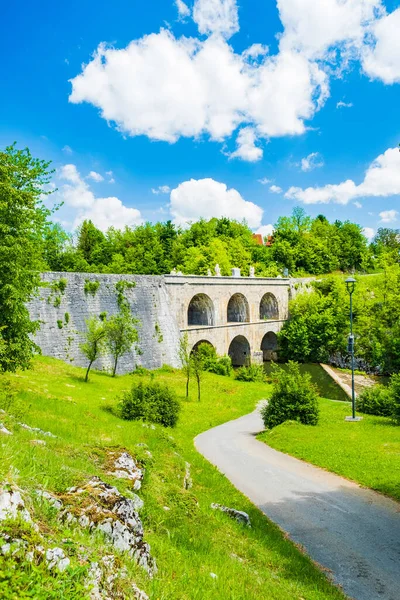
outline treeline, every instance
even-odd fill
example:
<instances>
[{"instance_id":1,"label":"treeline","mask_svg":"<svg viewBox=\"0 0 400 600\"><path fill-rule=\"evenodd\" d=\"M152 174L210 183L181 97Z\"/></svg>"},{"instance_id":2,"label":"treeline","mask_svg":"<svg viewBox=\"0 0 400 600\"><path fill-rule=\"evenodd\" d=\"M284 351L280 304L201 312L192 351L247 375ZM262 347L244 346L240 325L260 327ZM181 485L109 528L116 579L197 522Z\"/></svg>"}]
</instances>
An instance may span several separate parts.
<instances>
[{"instance_id":1,"label":"treeline","mask_svg":"<svg viewBox=\"0 0 400 600\"><path fill-rule=\"evenodd\" d=\"M328 362L343 367L349 366L349 355L347 351L347 337L349 333L349 298L343 276L329 276L313 283L313 290L300 294L289 304L290 319L283 328L279 336L280 358L302 362ZM358 368L382 374L390 374L400 372L400 264L393 264L385 267L383 273L372 275L358 276L354 294L354 315L355 355Z\"/></svg>"},{"instance_id":2,"label":"treeline","mask_svg":"<svg viewBox=\"0 0 400 600\"><path fill-rule=\"evenodd\" d=\"M296 276L321 274L336 271L357 271L368 272L381 267L388 262L397 262L400 246L398 232L386 229L380 229L373 243L369 245L360 226L354 223L338 221L331 223L322 215L311 219L302 208L295 208L291 216L278 218L270 245L259 245L247 225L226 218L201 220L184 229L177 227L170 221L154 224L148 223L132 228L127 227L123 230L110 229L103 234L91 221L84 221L75 234L69 234L57 224L50 224L46 231L44 242L43 268L47 270L104 273L165 274L174 269L187 274L206 275L209 269L213 274L215 265L219 264L222 275L230 275L232 266L241 268L243 274L248 274L250 266L255 266L257 276L277 276L286 272Z\"/></svg>"}]
</instances>

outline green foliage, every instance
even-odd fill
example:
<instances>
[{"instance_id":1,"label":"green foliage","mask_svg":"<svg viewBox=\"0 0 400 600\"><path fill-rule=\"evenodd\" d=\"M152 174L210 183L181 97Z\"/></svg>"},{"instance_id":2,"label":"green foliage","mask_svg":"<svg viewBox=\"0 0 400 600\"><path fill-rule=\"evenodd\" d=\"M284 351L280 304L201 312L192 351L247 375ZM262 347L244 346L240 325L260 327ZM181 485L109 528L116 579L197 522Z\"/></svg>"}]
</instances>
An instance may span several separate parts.
<instances>
[{"instance_id":1,"label":"green foliage","mask_svg":"<svg viewBox=\"0 0 400 600\"><path fill-rule=\"evenodd\" d=\"M163 337L160 326L157 322L155 325L155 335L157 338L158 343L162 343L163 339Z\"/></svg>"},{"instance_id":2,"label":"green foliage","mask_svg":"<svg viewBox=\"0 0 400 600\"><path fill-rule=\"evenodd\" d=\"M98 281L92 281L88 279L85 279L84 290L85 295L91 294L94 298L100 286L100 282Z\"/></svg>"},{"instance_id":3,"label":"green foliage","mask_svg":"<svg viewBox=\"0 0 400 600\"><path fill-rule=\"evenodd\" d=\"M125 294L127 290L132 289L136 287L136 283L125 280L119 280L115 285L117 296L117 302L118 306L121 310L129 308L129 303L127 299Z\"/></svg>"},{"instance_id":4,"label":"green foliage","mask_svg":"<svg viewBox=\"0 0 400 600\"><path fill-rule=\"evenodd\" d=\"M70 321L70 315L67 311L64 315L64 320L66 325L68 325Z\"/></svg>"},{"instance_id":5,"label":"green foliage","mask_svg":"<svg viewBox=\"0 0 400 600\"><path fill-rule=\"evenodd\" d=\"M249 382L266 382L266 375L262 364L251 364L251 365L245 366L240 367L235 373L235 377L238 381Z\"/></svg>"},{"instance_id":6,"label":"green foliage","mask_svg":"<svg viewBox=\"0 0 400 600\"><path fill-rule=\"evenodd\" d=\"M186 331L180 338L179 342L179 346L178 355L182 368L186 378L186 399L190 398L189 397L189 389L190 379L192 368L189 345L188 340L188 335Z\"/></svg>"},{"instance_id":7,"label":"green foliage","mask_svg":"<svg viewBox=\"0 0 400 600\"><path fill-rule=\"evenodd\" d=\"M306 425L316 425L319 419L318 392L311 380L311 376L307 373L301 374L298 363L290 361L287 372L276 365L272 371L273 389L267 405L262 410L262 417L266 428L271 429L284 422L289 420L296 421Z\"/></svg>"},{"instance_id":8,"label":"green foliage","mask_svg":"<svg viewBox=\"0 0 400 600\"><path fill-rule=\"evenodd\" d=\"M98 317L93 316L85 321L87 329L84 335L84 342L79 345L82 352L89 361L85 377L85 382L89 381L88 380L90 370L93 363L100 355L104 353L105 348L106 326Z\"/></svg>"},{"instance_id":9,"label":"green foliage","mask_svg":"<svg viewBox=\"0 0 400 600\"><path fill-rule=\"evenodd\" d=\"M356 401L357 409L361 413L379 416L392 416L394 409L393 399L389 388L379 384L372 387L366 388L359 394Z\"/></svg>"},{"instance_id":10,"label":"green foliage","mask_svg":"<svg viewBox=\"0 0 400 600\"><path fill-rule=\"evenodd\" d=\"M198 392L197 396L199 402L201 399L201 385L203 377L205 362L205 358L201 351L201 345L191 352L190 359L190 363L191 369L193 373L197 383L197 388Z\"/></svg>"},{"instance_id":11,"label":"green foliage","mask_svg":"<svg viewBox=\"0 0 400 600\"><path fill-rule=\"evenodd\" d=\"M39 323L31 321L26 304L32 297L40 284L39 272L43 265L43 240L50 211L43 205L43 197L49 194L46 189L50 179L49 163L33 158L28 149L18 151L15 144L0 152L0 307L0 330L5 351L0 353L0 371L14 371L19 368L25 369L29 367L34 352L39 350L32 340L32 336L39 327Z\"/></svg>"},{"instance_id":12,"label":"green foliage","mask_svg":"<svg viewBox=\"0 0 400 600\"><path fill-rule=\"evenodd\" d=\"M392 376L390 380L390 386L389 384L390 394L392 398L393 406L392 418L397 425L400 425L400 374L398 373Z\"/></svg>"},{"instance_id":13,"label":"green foliage","mask_svg":"<svg viewBox=\"0 0 400 600\"><path fill-rule=\"evenodd\" d=\"M177 423L180 410L180 404L174 391L166 385L154 381L146 382L141 382L132 386L131 390L125 393L122 398L119 405L119 412L122 418L126 420L142 420L148 422L160 424L166 427L174 427Z\"/></svg>"},{"instance_id":14,"label":"green foliage","mask_svg":"<svg viewBox=\"0 0 400 600\"><path fill-rule=\"evenodd\" d=\"M232 369L232 364L231 360L229 356L218 357L215 348L211 344L205 343L201 343L197 348L197 352L199 352L202 360L203 366L203 370L205 371L224 376L230 376Z\"/></svg>"},{"instance_id":15,"label":"green foliage","mask_svg":"<svg viewBox=\"0 0 400 600\"><path fill-rule=\"evenodd\" d=\"M112 376L115 376L119 359L131 349L132 345L138 341L138 333L135 326L138 322L138 320L133 318L128 310L124 309L117 314L112 316L105 323L106 341L106 345L113 359L113 367Z\"/></svg>"},{"instance_id":16,"label":"green foliage","mask_svg":"<svg viewBox=\"0 0 400 600\"><path fill-rule=\"evenodd\" d=\"M59 319L58 321L57 319L57 325L59 329L62 329L63 327L63 321Z\"/></svg>"}]
</instances>

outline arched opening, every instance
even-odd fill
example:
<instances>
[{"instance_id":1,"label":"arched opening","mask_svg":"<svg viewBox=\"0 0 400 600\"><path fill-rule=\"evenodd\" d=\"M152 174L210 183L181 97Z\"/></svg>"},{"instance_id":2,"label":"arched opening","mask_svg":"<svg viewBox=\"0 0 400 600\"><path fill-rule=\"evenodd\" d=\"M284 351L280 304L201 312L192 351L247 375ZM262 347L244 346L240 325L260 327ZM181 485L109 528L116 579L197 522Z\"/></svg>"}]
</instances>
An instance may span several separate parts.
<instances>
[{"instance_id":1,"label":"arched opening","mask_svg":"<svg viewBox=\"0 0 400 600\"><path fill-rule=\"evenodd\" d=\"M199 341L192 347L191 354L197 351L200 345L205 345L209 347L211 353L211 348L216 354L215 347L207 340L203 339Z\"/></svg>"},{"instance_id":2,"label":"arched opening","mask_svg":"<svg viewBox=\"0 0 400 600\"><path fill-rule=\"evenodd\" d=\"M260 303L260 320L274 320L279 319L279 309L278 302L275 296L271 293L266 293L263 297Z\"/></svg>"},{"instance_id":3,"label":"arched opening","mask_svg":"<svg viewBox=\"0 0 400 600\"><path fill-rule=\"evenodd\" d=\"M244 295L240 293L236 293L230 298L227 309L227 322L250 322L249 306L247 300Z\"/></svg>"},{"instance_id":4,"label":"arched opening","mask_svg":"<svg viewBox=\"0 0 400 600\"><path fill-rule=\"evenodd\" d=\"M235 368L237 366L250 365L250 346L248 340L243 336L236 336L232 341L229 347L228 354L232 360L232 364Z\"/></svg>"},{"instance_id":5,"label":"arched opening","mask_svg":"<svg viewBox=\"0 0 400 600\"><path fill-rule=\"evenodd\" d=\"M208 326L212 326L215 324L214 307L212 300L205 294L198 294L192 298L188 308L188 325Z\"/></svg>"},{"instance_id":6,"label":"arched opening","mask_svg":"<svg viewBox=\"0 0 400 600\"><path fill-rule=\"evenodd\" d=\"M278 357L278 342L276 334L272 332L268 332L263 338L261 345L261 349L263 352L263 358L264 362L269 361L276 361Z\"/></svg>"}]
</instances>

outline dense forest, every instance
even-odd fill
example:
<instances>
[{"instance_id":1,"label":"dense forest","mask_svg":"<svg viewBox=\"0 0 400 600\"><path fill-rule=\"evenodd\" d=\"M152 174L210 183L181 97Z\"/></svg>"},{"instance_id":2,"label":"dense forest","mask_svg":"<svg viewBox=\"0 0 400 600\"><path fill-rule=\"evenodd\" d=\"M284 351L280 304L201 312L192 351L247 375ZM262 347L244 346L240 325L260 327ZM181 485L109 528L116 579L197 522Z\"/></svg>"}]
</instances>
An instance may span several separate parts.
<instances>
[{"instance_id":1,"label":"dense forest","mask_svg":"<svg viewBox=\"0 0 400 600\"><path fill-rule=\"evenodd\" d=\"M109 229L104 234L90 221L85 221L74 234L69 234L57 224L48 224L43 239L43 270L108 273L165 274L174 269L186 274L206 275L209 269L213 274L215 265L219 264L222 275L230 275L232 266L241 268L243 274L248 274L250 266L254 266L257 276L277 276L287 271L291 276L317 275L340 271L371 272L397 262L400 246L400 238L396 230L380 229L372 243L368 244L360 226L348 221L331 223L322 215L312 218L308 216L303 209L296 207L290 217L280 217L275 225L274 232L269 245L259 245L248 225L225 218L197 221L184 229L177 227L170 221L154 224L148 223L132 228L127 227L123 230Z\"/></svg>"}]
</instances>

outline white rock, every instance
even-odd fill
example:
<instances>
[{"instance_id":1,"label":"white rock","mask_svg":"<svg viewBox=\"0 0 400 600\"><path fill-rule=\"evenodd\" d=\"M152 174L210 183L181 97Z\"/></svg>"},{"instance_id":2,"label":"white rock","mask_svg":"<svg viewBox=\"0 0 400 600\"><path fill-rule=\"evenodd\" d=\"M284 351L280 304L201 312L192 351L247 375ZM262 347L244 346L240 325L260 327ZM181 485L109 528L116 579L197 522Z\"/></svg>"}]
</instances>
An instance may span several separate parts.
<instances>
[{"instance_id":1,"label":"white rock","mask_svg":"<svg viewBox=\"0 0 400 600\"><path fill-rule=\"evenodd\" d=\"M7 435L12 435L12 432L7 429L2 422L1 424L0 422L0 433Z\"/></svg>"},{"instance_id":2,"label":"white rock","mask_svg":"<svg viewBox=\"0 0 400 600\"><path fill-rule=\"evenodd\" d=\"M219 577L214 573L210 572L210 577L214 579L216 579Z\"/></svg>"},{"instance_id":3,"label":"white rock","mask_svg":"<svg viewBox=\"0 0 400 600\"><path fill-rule=\"evenodd\" d=\"M135 600L149 600L149 598L147 594L142 590L141 591L135 583L133 583L132 586L132 592L133 590Z\"/></svg>"},{"instance_id":4,"label":"white rock","mask_svg":"<svg viewBox=\"0 0 400 600\"><path fill-rule=\"evenodd\" d=\"M48 568L51 570L55 568L62 573L70 564L70 559L67 557L62 549L56 546L55 548L47 550L45 556L48 564Z\"/></svg>"},{"instance_id":5,"label":"white rock","mask_svg":"<svg viewBox=\"0 0 400 600\"><path fill-rule=\"evenodd\" d=\"M26 522L32 523L31 517L26 507L19 491L10 489L0 489L0 521L8 519L16 519L18 516Z\"/></svg>"},{"instance_id":6,"label":"white rock","mask_svg":"<svg viewBox=\"0 0 400 600\"><path fill-rule=\"evenodd\" d=\"M43 498L54 508L57 510L61 510L61 509L63 505L61 501L57 498L48 492L44 490L36 490L36 493L38 497Z\"/></svg>"},{"instance_id":7,"label":"white rock","mask_svg":"<svg viewBox=\"0 0 400 600\"><path fill-rule=\"evenodd\" d=\"M249 527L251 527L250 517L246 512L227 507L219 504L211 503L211 509L218 510L225 513L239 523L243 524Z\"/></svg>"}]
</instances>

